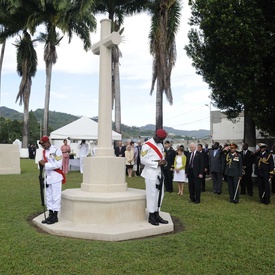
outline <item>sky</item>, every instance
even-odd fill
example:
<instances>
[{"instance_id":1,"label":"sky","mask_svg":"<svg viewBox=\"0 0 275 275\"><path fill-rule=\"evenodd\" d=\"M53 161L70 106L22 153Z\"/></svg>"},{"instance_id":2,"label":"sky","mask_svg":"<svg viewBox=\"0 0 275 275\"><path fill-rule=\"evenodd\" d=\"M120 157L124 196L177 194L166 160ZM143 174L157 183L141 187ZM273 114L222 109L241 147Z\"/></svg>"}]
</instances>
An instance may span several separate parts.
<instances>
[{"instance_id":1,"label":"sky","mask_svg":"<svg viewBox=\"0 0 275 275\"><path fill-rule=\"evenodd\" d=\"M152 57L149 51L149 43L150 17L146 14L140 14L125 18L122 43L119 45L122 55L120 62L121 108L123 124L140 127L149 124L155 124L155 92L150 96L152 72ZM58 58L57 62L53 67L50 103L50 110L80 116L94 117L98 115L99 56L95 55L91 51L85 52L82 41L75 35L69 45L67 37L63 38L57 49ZM171 84L173 96L173 105L170 105L164 95L163 116L163 124L176 129L189 130L210 129L210 91L207 84L203 81L201 76L197 75L191 59L187 57L184 47L189 43L187 35L190 28L188 22L191 15L187 1L184 0L180 28L176 36L177 56L176 64L172 71ZM21 79L16 72L16 49L13 44L16 38L7 41L3 66L2 83L0 99L0 105L23 112L23 106L19 106L15 101ZM34 111L39 108L44 108L46 78L45 73L45 65L43 59L43 44L37 42L36 47L38 58L38 71L32 81L32 87L30 101L30 110ZM97 32L91 34L92 43L96 43L99 39L100 31L100 20L107 17L103 15L97 16L98 22Z\"/></svg>"}]
</instances>

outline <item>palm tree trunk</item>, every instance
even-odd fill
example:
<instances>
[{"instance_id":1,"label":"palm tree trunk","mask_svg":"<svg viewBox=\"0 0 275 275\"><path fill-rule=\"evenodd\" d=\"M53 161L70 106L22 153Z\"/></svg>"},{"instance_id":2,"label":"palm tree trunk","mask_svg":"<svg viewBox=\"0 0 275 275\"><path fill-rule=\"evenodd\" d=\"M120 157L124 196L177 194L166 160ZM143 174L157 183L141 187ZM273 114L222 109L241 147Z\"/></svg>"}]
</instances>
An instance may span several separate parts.
<instances>
[{"instance_id":1,"label":"palm tree trunk","mask_svg":"<svg viewBox=\"0 0 275 275\"><path fill-rule=\"evenodd\" d=\"M24 106L23 125L23 131L22 144L22 148L26 148L28 147L29 135L29 101L30 97L31 87L32 82L30 77L29 77L26 84L24 94Z\"/></svg>"},{"instance_id":2,"label":"palm tree trunk","mask_svg":"<svg viewBox=\"0 0 275 275\"><path fill-rule=\"evenodd\" d=\"M156 130L163 128L163 92L161 90L159 81L157 78L157 83L156 100Z\"/></svg>"},{"instance_id":3,"label":"palm tree trunk","mask_svg":"<svg viewBox=\"0 0 275 275\"><path fill-rule=\"evenodd\" d=\"M52 62L46 62L46 89L45 96L44 113L43 130L43 135L49 135L48 126L49 128L49 112L50 94L51 82L52 70L52 66L53 66Z\"/></svg>"}]
</instances>

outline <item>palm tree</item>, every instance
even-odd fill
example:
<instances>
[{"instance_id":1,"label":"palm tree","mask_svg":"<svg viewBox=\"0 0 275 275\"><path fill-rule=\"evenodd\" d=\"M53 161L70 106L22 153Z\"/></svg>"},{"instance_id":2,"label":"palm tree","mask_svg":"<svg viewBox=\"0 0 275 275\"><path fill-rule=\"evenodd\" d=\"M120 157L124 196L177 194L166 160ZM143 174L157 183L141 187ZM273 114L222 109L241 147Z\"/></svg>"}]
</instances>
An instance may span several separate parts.
<instances>
[{"instance_id":1,"label":"palm tree","mask_svg":"<svg viewBox=\"0 0 275 275\"><path fill-rule=\"evenodd\" d=\"M0 2L0 23L1 21L0 28L0 44L2 44L0 56L0 97L1 95L2 71L2 69L7 38L11 37L15 35L21 30L22 30L24 26L26 21L26 17L23 12L24 11L20 10L20 14L17 13L12 4L12 1L2 0Z\"/></svg>"},{"instance_id":2,"label":"palm tree","mask_svg":"<svg viewBox=\"0 0 275 275\"><path fill-rule=\"evenodd\" d=\"M145 4L149 1L143 0L115 0L111 1L107 0L96 0L94 9L95 13L108 13L108 17L112 23L112 31L117 31L122 35L124 28L121 29L125 16L130 15L137 12L141 12L145 8ZM121 108L120 85L119 64L119 60L122 54L118 46L112 47L112 91L113 105L115 105L115 130L121 134Z\"/></svg>"},{"instance_id":3,"label":"palm tree","mask_svg":"<svg viewBox=\"0 0 275 275\"><path fill-rule=\"evenodd\" d=\"M44 53L44 59L46 66L46 81L45 104L44 109L43 132L44 135L48 135L49 115L50 90L51 84L52 66L57 62L57 56L56 47L62 39L59 35L57 30L60 29L63 33L68 35L70 43L74 33L81 38L84 44L84 48L86 51L91 48L90 33L96 29L96 21L92 12L93 0L84 0L80 1L76 0L61 0L43 1L41 0L36 3L40 12L30 16L28 23L31 29L34 29L42 23L46 25L46 33L40 34L40 41L45 42Z\"/></svg>"},{"instance_id":4,"label":"palm tree","mask_svg":"<svg viewBox=\"0 0 275 275\"><path fill-rule=\"evenodd\" d=\"M2 0L0 3L0 17L1 21L0 40L2 44L0 60L0 88L1 90L1 85L2 67L6 43L7 38L12 37L19 33L23 29L23 38L17 41L16 48L17 46L17 72L22 78L18 94L16 100L20 99L20 105L24 102L23 131L23 139L22 144L23 148L26 148L28 144L28 117L29 103L31 87L31 79L35 74L37 66L37 60L36 53L33 46L30 36L26 29L27 20L29 12L29 2L25 3L24 8L17 5L20 2L9 0Z\"/></svg>"},{"instance_id":5,"label":"palm tree","mask_svg":"<svg viewBox=\"0 0 275 275\"><path fill-rule=\"evenodd\" d=\"M150 95L152 95L156 83L156 130L162 128L163 128L163 93L165 93L167 100L172 106L173 102L173 99L171 87L171 73L176 61L176 49L175 36L178 30L180 22L180 17L181 5L179 0L156 0L151 2L146 6L151 16L151 27L149 36L150 42L150 52L153 57L153 74Z\"/></svg>"},{"instance_id":6,"label":"palm tree","mask_svg":"<svg viewBox=\"0 0 275 275\"><path fill-rule=\"evenodd\" d=\"M22 101L24 104L23 129L22 146L23 148L27 148L29 136L29 129L28 125L29 119L29 102L32 82L30 78L34 77L37 69L37 56L36 52L34 48L33 42L29 33L25 29L23 32L23 38L20 38L15 45L17 48L17 70L18 74L22 77L18 93L16 99L16 103L19 98L19 105L22 105Z\"/></svg>"}]
</instances>

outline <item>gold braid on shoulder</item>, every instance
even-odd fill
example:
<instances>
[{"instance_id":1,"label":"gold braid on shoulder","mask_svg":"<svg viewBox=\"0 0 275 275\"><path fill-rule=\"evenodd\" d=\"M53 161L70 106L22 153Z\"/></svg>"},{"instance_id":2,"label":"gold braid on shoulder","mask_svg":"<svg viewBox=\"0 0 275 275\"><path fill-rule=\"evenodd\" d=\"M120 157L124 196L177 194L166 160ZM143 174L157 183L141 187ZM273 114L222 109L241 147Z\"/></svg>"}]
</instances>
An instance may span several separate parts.
<instances>
[{"instance_id":1,"label":"gold braid on shoulder","mask_svg":"<svg viewBox=\"0 0 275 275\"><path fill-rule=\"evenodd\" d=\"M270 153L267 158L260 157L260 158L258 162L258 167L260 167L261 162L268 165L269 163L269 159L271 155Z\"/></svg>"}]
</instances>

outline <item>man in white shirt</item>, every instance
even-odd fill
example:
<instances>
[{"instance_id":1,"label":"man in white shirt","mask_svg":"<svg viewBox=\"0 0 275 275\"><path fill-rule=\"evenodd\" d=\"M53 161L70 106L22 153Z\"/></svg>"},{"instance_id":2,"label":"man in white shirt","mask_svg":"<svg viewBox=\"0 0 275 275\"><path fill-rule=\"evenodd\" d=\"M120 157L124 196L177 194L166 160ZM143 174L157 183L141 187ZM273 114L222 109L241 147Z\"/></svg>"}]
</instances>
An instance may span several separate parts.
<instances>
[{"instance_id":1,"label":"man in white shirt","mask_svg":"<svg viewBox=\"0 0 275 275\"><path fill-rule=\"evenodd\" d=\"M80 165L80 173L83 174L83 158L88 156L88 154L89 148L87 142L86 144L86 140L82 140L80 144L78 146L79 151Z\"/></svg>"}]
</instances>

